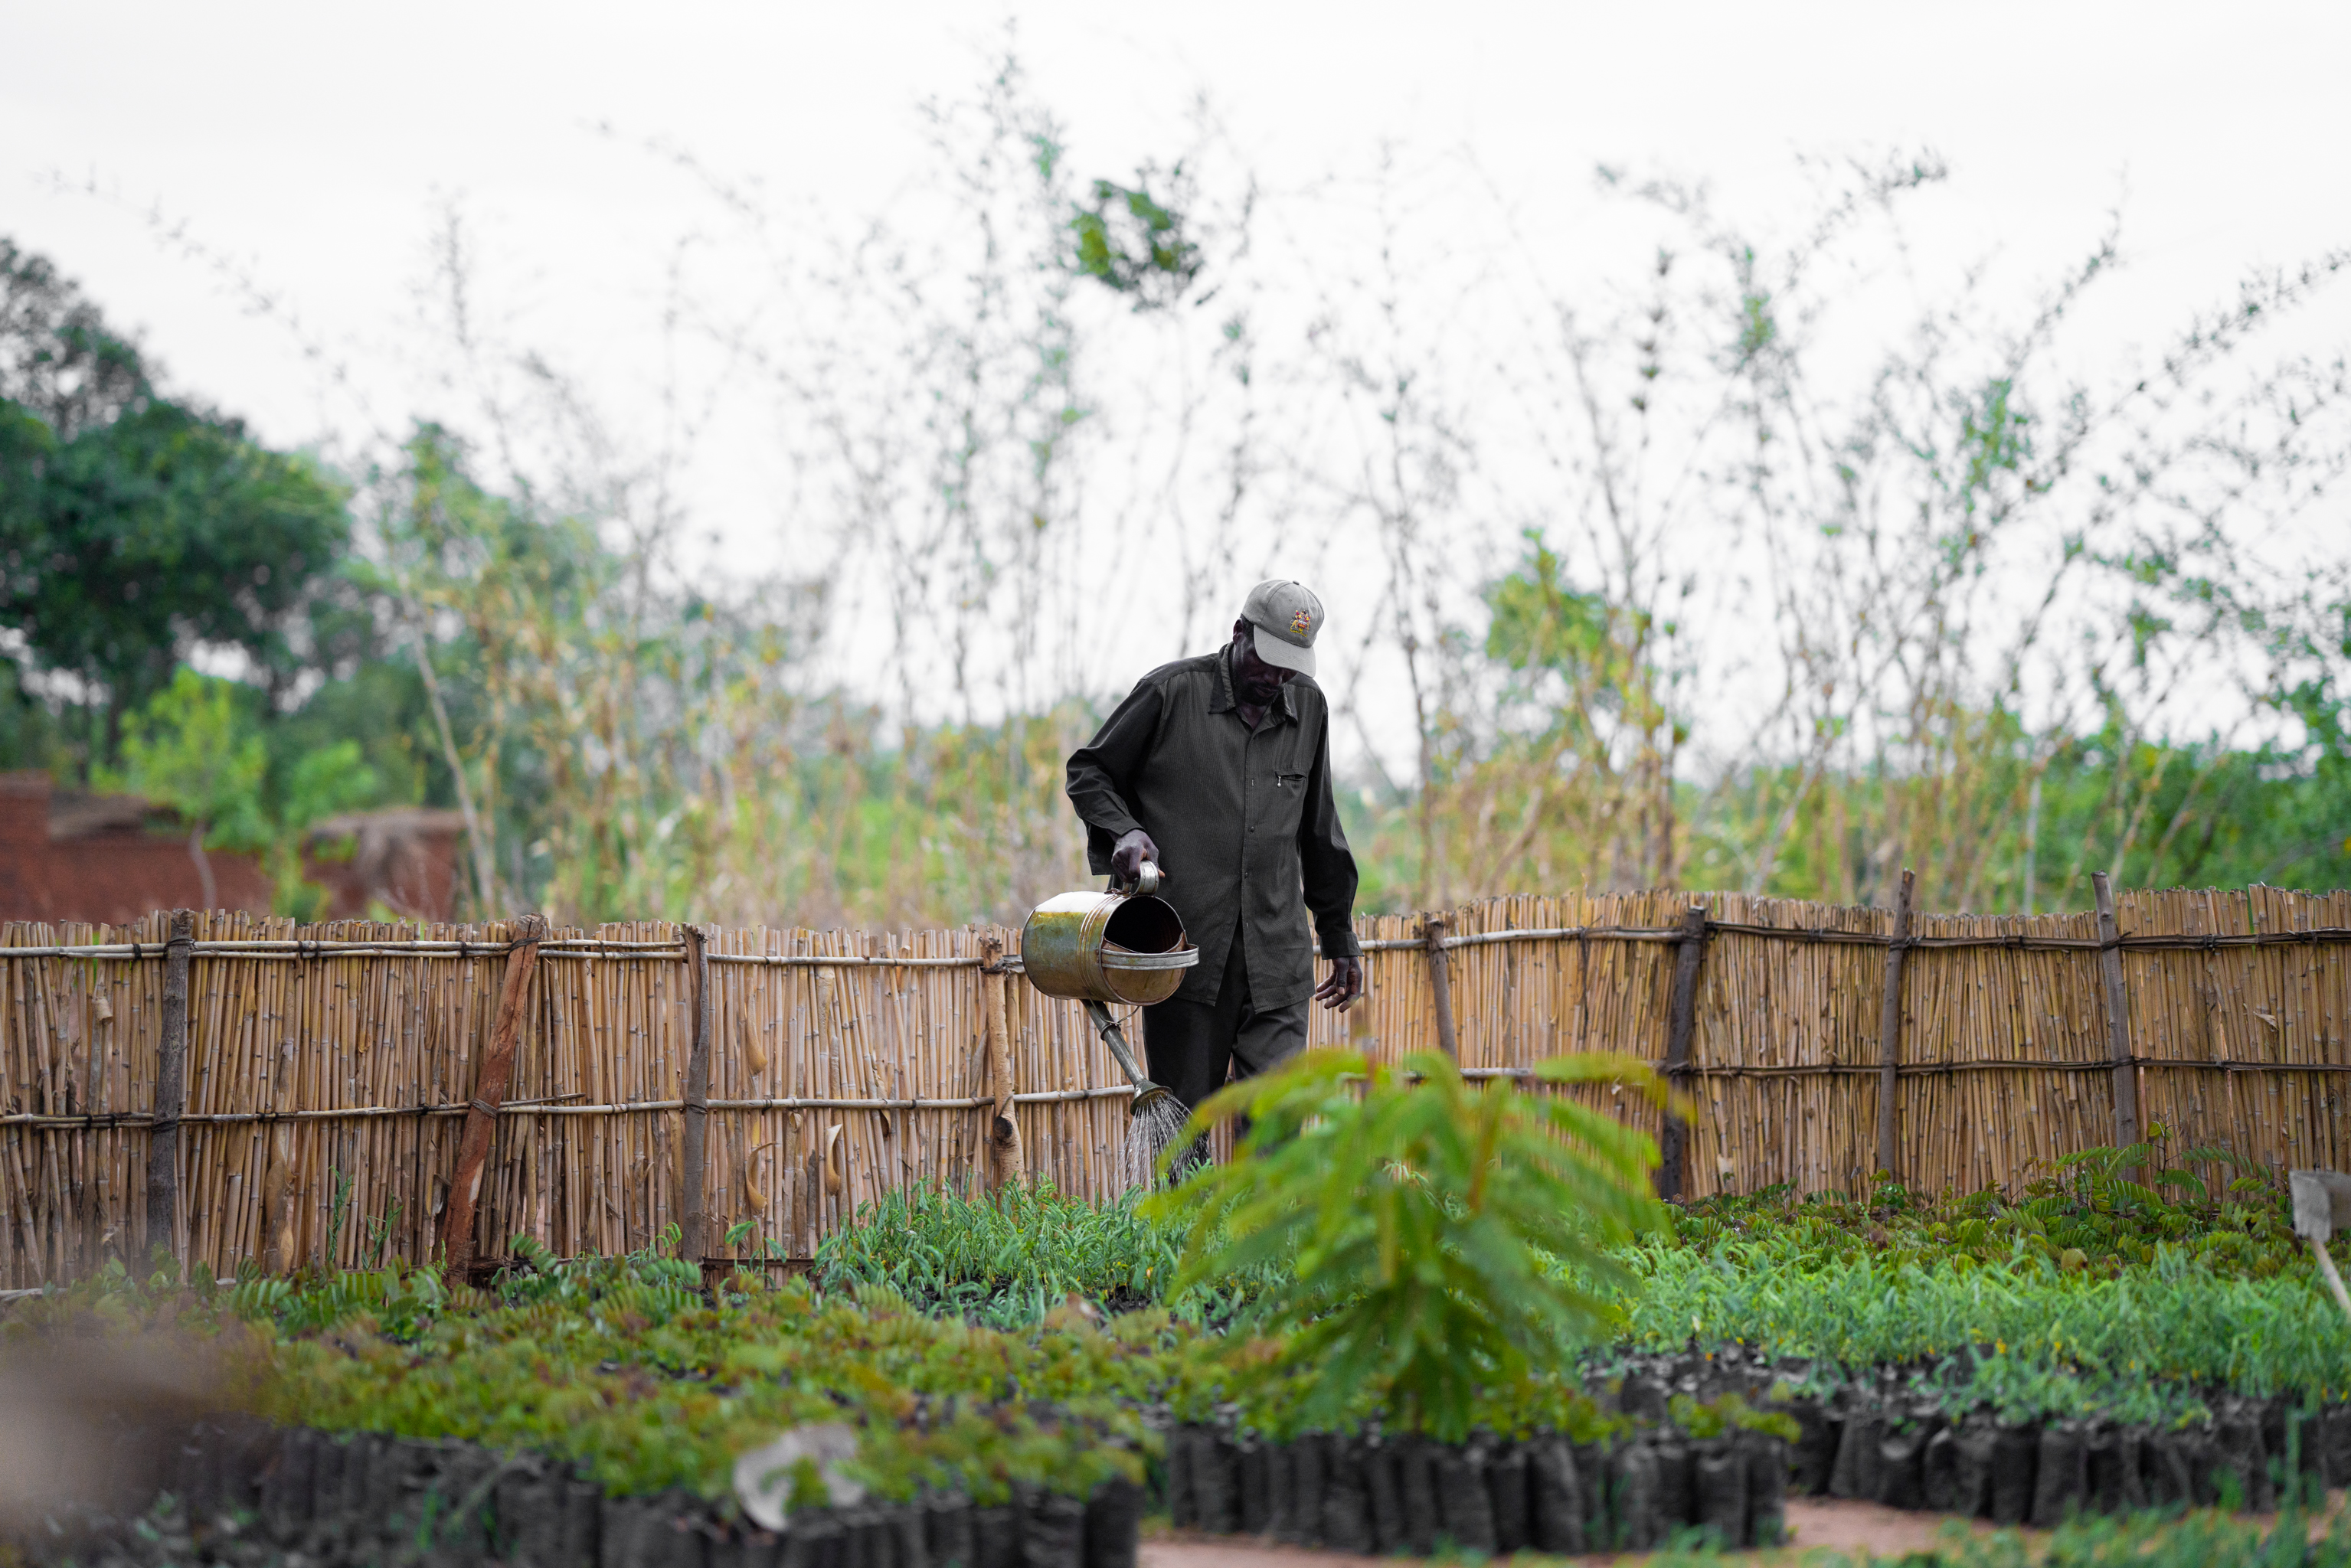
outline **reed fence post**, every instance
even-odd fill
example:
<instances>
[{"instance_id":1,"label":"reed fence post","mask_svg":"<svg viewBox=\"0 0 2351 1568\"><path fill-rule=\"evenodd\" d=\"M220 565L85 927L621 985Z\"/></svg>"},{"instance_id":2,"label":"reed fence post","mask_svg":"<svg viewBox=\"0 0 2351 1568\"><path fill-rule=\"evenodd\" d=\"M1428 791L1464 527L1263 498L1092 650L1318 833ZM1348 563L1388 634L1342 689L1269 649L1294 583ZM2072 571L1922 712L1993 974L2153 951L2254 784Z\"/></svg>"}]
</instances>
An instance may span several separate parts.
<instances>
[{"instance_id":1,"label":"reed fence post","mask_svg":"<svg viewBox=\"0 0 2351 1568\"><path fill-rule=\"evenodd\" d=\"M179 1130L185 1101L185 1059L193 913L183 909L172 913L167 948L147 1176L147 1238L150 1253L159 1245L177 1259L179 1252L176 1225Z\"/></svg>"},{"instance_id":2,"label":"reed fence post","mask_svg":"<svg viewBox=\"0 0 2351 1568\"><path fill-rule=\"evenodd\" d=\"M1697 904L1687 908L1681 921L1670 1006L1665 1066L1669 1088L1678 1095L1687 1076L1688 1054L1694 1031L1696 994L1707 941L1707 906ZM1676 1201L1683 1196L1683 1175L1688 1135L1687 1123L1669 1107L1660 1131L1660 1163L1655 1181L1658 1197Z\"/></svg>"},{"instance_id":3,"label":"reed fence post","mask_svg":"<svg viewBox=\"0 0 2351 1568\"><path fill-rule=\"evenodd\" d=\"M2136 1071L2129 1037L2128 1003L2121 963L2118 925L2108 873L2103 871L2091 873L2097 919L2101 966L2112 1073L2114 1144L2117 1149L2127 1147L2140 1141ZM2136 1170L2124 1173L2135 1180Z\"/></svg>"},{"instance_id":4,"label":"reed fence post","mask_svg":"<svg viewBox=\"0 0 2351 1568\"><path fill-rule=\"evenodd\" d=\"M469 1103L442 1230L447 1255L446 1276L452 1283L465 1283L475 1262L475 1228L476 1206L497 1113L511 1076L512 1063L527 994L547 925L536 915L524 915L508 923L511 945L491 1042L479 1065L475 1091Z\"/></svg>"},{"instance_id":5,"label":"reed fence post","mask_svg":"<svg viewBox=\"0 0 2351 1568\"><path fill-rule=\"evenodd\" d=\"M1007 1000L1009 977L1004 974L1004 946L1001 937L992 933L982 938L983 965L978 973L989 1093L992 1101L988 1141L990 1189L997 1189L1020 1180L1025 1173L1024 1153L1016 1115Z\"/></svg>"},{"instance_id":6,"label":"reed fence post","mask_svg":"<svg viewBox=\"0 0 2351 1568\"><path fill-rule=\"evenodd\" d=\"M698 925L684 926L688 953L692 1021L692 1038L684 1092L682 1152L683 1256L701 1266L710 1250L706 1213L706 1123L713 1009L705 930Z\"/></svg>"},{"instance_id":7,"label":"reed fence post","mask_svg":"<svg viewBox=\"0 0 2351 1568\"><path fill-rule=\"evenodd\" d=\"M1897 1177L1897 1113L1903 979L1906 957L1910 946L1915 891L1915 873L1906 866L1900 874L1892 941L1887 947L1884 969L1879 1035L1881 1054L1877 1125L1877 1162L1879 1171Z\"/></svg>"},{"instance_id":8,"label":"reed fence post","mask_svg":"<svg viewBox=\"0 0 2351 1568\"><path fill-rule=\"evenodd\" d=\"M1458 1061L1458 1036L1449 983L1449 971L1444 940L1447 922L1443 915L1432 914L1425 917L1424 937L1427 955L1438 1047L1449 1057Z\"/></svg>"}]
</instances>

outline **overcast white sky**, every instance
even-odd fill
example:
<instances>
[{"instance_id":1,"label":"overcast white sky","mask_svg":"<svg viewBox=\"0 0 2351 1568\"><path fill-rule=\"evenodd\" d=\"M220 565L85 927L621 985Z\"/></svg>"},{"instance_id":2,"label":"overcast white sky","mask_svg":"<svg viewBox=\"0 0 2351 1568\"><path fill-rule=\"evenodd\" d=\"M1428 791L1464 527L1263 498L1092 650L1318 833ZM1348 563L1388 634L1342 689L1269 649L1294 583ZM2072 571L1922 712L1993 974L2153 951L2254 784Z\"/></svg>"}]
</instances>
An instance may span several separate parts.
<instances>
[{"instance_id":1,"label":"overcast white sky","mask_svg":"<svg viewBox=\"0 0 2351 1568\"><path fill-rule=\"evenodd\" d=\"M246 326L210 277L158 247L135 214L152 204L253 269L329 338L369 342L400 315L437 199L464 195L554 280L574 268L644 283L664 242L710 216L688 184L590 128L668 138L718 163L851 212L878 205L918 155L914 102L967 89L1009 14L1044 99L1064 110L1080 162L1112 172L1178 142L1188 95L1204 89L1275 185L1359 162L1383 138L1426 150L1469 149L1505 190L1537 204L1547 187L1581 184L1594 162L1662 158L1731 188L1782 173L1792 152L1925 143L1947 154L1984 239L2062 256L2126 191L2139 289L2175 309L2215 297L2247 262L2284 261L2350 240L2351 5L2132 4L1305 5L572 5L6 4L0 11L0 229L52 256L162 354L174 374L290 442L316 434L310 371ZM129 207L54 191L55 176L94 183ZM633 234L644 254L608 255Z\"/></svg>"},{"instance_id":2,"label":"overcast white sky","mask_svg":"<svg viewBox=\"0 0 2351 1568\"><path fill-rule=\"evenodd\" d=\"M706 196L637 148L654 137L839 214L874 211L916 172L919 99L967 90L1010 15L1040 96L1067 118L1072 157L1086 172L1117 174L1181 144L1189 99L1202 90L1276 191L1364 165L1383 140L1427 155L1468 154L1548 238L1573 245L1570 202L1595 162L1667 162L1733 192L1771 190L1798 155L1917 144L1944 153L1955 170L1941 231L1971 248L2024 256L2042 277L2084 248L2109 207L2124 204L2131 267L2099 329L2118 346L2158 338L2189 308L2226 297L2242 269L2351 244L2351 173L2345 172L2351 5L2334 4L2024 4L1387 5L570 5L63 4L0 0L0 232L51 256L163 360L174 382L247 417L274 443L349 441L360 416L279 329L257 326L214 274L157 241L148 211L250 272L356 373L377 419L394 428L418 410L400 344L437 204L458 198L483 222L538 340L568 345L593 372L598 335L652 309L669 244L713 218ZM744 549L773 554L770 523L748 480L703 492L698 523ZM2304 330L2339 329L2340 309Z\"/></svg>"}]
</instances>

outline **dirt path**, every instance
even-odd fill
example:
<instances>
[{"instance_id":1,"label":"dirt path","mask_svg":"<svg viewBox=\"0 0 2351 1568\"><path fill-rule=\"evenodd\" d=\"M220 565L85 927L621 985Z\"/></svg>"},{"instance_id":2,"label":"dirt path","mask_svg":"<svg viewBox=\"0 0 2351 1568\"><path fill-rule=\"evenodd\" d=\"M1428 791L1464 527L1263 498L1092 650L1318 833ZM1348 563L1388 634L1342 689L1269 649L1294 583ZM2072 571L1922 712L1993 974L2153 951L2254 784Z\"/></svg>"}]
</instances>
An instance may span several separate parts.
<instances>
[{"instance_id":1,"label":"dirt path","mask_svg":"<svg viewBox=\"0 0 2351 1568\"><path fill-rule=\"evenodd\" d=\"M1787 1547L1768 1552L1725 1553L1728 1558L1762 1564L1794 1561L1806 1552L1823 1548L1849 1552L1864 1549L1883 1559L1931 1549L1954 1516L1898 1510L1869 1502L1818 1498L1790 1498L1785 1506L1792 1539ZM1401 1560L1323 1552L1161 1528L1147 1531L1141 1543L1139 1568L1394 1568ZM2330 1494L2327 1508L2310 1521L2313 1539L2324 1534L2328 1523L2351 1503L2351 1496L2340 1490ZM1648 1553L1597 1553L1564 1561L1591 1563L1639 1563ZM1989 1534L1995 1529L1988 1521L1966 1521L1974 1534ZM2275 1515L2245 1515L2267 1527ZM2028 1540L2041 1539L2047 1532L2025 1530Z\"/></svg>"},{"instance_id":2,"label":"dirt path","mask_svg":"<svg viewBox=\"0 0 2351 1568\"><path fill-rule=\"evenodd\" d=\"M1848 1551L1864 1546L1883 1558L1931 1548L1949 1516L1897 1510L1868 1502L1806 1498L1788 1500L1786 1510L1795 1552L1826 1547ZM1395 1568L1399 1559L1360 1556L1203 1535L1196 1531L1165 1530L1147 1534L1141 1543L1139 1568ZM1593 1563L1640 1561L1646 1553L1603 1553L1570 1560ZM1773 1561L1781 1552L1730 1554L1761 1562ZM1979 1520L1972 1524L1978 1533L1988 1533L1993 1527Z\"/></svg>"}]
</instances>

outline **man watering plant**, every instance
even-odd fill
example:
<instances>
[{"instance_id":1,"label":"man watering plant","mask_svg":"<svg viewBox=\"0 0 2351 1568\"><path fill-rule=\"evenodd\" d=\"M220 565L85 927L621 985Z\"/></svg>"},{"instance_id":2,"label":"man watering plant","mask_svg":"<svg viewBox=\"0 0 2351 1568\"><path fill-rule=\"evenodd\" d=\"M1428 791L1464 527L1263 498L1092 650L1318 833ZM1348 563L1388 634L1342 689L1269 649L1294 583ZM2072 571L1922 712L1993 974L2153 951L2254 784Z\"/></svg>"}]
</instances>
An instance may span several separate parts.
<instances>
[{"instance_id":1,"label":"man watering plant","mask_svg":"<svg viewBox=\"0 0 2351 1568\"><path fill-rule=\"evenodd\" d=\"M1091 871L1132 883L1144 862L1156 862L1164 879L1158 894L1176 908L1201 956L1172 999L1143 1009L1149 1075L1194 1107L1233 1077L1266 1071L1305 1046L1310 995L1328 1008L1343 1008L1364 990L1363 959L1351 925L1357 870L1338 821L1331 778L1327 702L1311 677L1323 611L1315 595L1295 581L1275 580L1251 590L1226 647L1151 671L1067 766L1067 792L1087 829ZM1308 913L1330 972L1316 988Z\"/></svg>"}]
</instances>

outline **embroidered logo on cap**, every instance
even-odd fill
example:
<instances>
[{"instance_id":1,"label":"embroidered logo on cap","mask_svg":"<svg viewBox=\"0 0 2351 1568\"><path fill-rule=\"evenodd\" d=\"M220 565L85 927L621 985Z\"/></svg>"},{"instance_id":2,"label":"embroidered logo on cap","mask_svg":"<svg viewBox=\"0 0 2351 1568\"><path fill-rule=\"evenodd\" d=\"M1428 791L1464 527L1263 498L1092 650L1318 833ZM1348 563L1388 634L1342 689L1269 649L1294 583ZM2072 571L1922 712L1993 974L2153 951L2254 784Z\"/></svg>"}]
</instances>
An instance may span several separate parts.
<instances>
[{"instance_id":1,"label":"embroidered logo on cap","mask_svg":"<svg viewBox=\"0 0 2351 1568\"><path fill-rule=\"evenodd\" d=\"M1293 632L1302 634L1308 631L1311 622L1311 612L1301 608L1294 614L1291 623Z\"/></svg>"}]
</instances>

